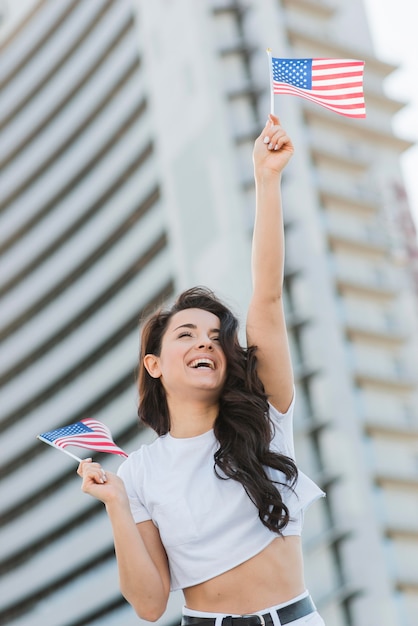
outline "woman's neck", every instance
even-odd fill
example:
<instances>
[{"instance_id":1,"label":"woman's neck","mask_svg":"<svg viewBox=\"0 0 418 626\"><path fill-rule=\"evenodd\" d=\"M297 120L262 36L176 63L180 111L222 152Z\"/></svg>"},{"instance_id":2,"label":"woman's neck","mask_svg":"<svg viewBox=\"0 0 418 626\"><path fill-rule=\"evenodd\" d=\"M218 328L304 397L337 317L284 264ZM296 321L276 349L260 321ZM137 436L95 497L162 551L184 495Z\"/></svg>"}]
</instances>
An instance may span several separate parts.
<instances>
[{"instance_id":1,"label":"woman's neck","mask_svg":"<svg viewBox=\"0 0 418 626\"><path fill-rule=\"evenodd\" d=\"M170 434L174 437L179 438L194 437L202 434L212 429L219 411L219 407L218 403L211 404L193 401L186 401L182 400L178 402L168 399L168 405L170 417Z\"/></svg>"}]
</instances>

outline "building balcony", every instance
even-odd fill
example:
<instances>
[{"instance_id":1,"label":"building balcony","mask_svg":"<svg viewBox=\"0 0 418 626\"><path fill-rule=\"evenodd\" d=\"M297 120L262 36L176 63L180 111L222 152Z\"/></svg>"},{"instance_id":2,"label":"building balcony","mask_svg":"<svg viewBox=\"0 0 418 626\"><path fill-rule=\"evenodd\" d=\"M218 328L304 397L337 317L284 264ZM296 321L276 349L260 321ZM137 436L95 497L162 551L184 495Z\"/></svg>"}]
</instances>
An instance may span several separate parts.
<instances>
[{"instance_id":1,"label":"building balcony","mask_svg":"<svg viewBox=\"0 0 418 626\"><path fill-rule=\"evenodd\" d=\"M329 18L333 15L331 11L319 10L321 8L318 2L300 1L294 2L291 0L287 0L286 5L286 11L284 18L289 39L292 45L298 52L297 56L306 56L299 51L307 39L311 42L315 41L311 49L317 51L311 55L315 57L325 56L336 57L334 54L322 54L320 51L324 46L334 48L334 36L332 22Z\"/></svg>"},{"instance_id":2,"label":"building balcony","mask_svg":"<svg viewBox=\"0 0 418 626\"><path fill-rule=\"evenodd\" d=\"M343 247L355 250L374 253L376 257L386 253L393 248L393 238L389 236L384 224L374 217L355 214L352 212L334 211L329 206L329 210L324 211L322 218L329 241L332 247Z\"/></svg>"},{"instance_id":3,"label":"building balcony","mask_svg":"<svg viewBox=\"0 0 418 626\"><path fill-rule=\"evenodd\" d=\"M337 7L335 2L331 0L284 0L283 3L286 8L292 8L294 7L302 9L304 12L317 14L318 16L326 18L327 17L331 17L335 12Z\"/></svg>"},{"instance_id":4,"label":"building balcony","mask_svg":"<svg viewBox=\"0 0 418 626\"><path fill-rule=\"evenodd\" d=\"M361 173L366 172L370 165L364 147L360 147L357 150L353 148L353 144L342 141L335 141L335 138L325 136L324 140L313 138L310 141L311 154L315 163L319 164L323 162L334 166L339 165L341 169L344 169L350 172Z\"/></svg>"},{"instance_id":5,"label":"building balcony","mask_svg":"<svg viewBox=\"0 0 418 626\"><path fill-rule=\"evenodd\" d=\"M397 579L395 585L396 585L396 589L404 593L418 594L418 580L413 580Z\"/></svg>"},{"instance_id":6,"label":"building balcony","mask_svg":"<svg viewBox=\"0 0 418 626\"><path fill-rule=\"evenodd\" d=\"M391 247L389 239L385 234L378 230L372 230L366 227L358 226L357 228L350 225L345 225L327 224L327 230L328 240L330 244L331 248L343 247L362 252L373 252L379 254L386 254Z\"/></svg>"},{"instance_id":7,"label":"building balcony","mask_svg":"<svg viewBox=\"0 0 418 626\"><path fill-rule=\"evenodd\" d=\"M386 324L381 320L377 320L369 318L365 315L363 319L350 319L345 322L345 330L347 337L351 340L370 341L376 344L384 345L388 346L401 345L405 343L407 339L407 333L400 327L393 327L392 325Z\"/></svg>"},{"instance_id":8,"label":"building balcony","mask_svg":"<svg viewBox=\"0 0 418 626\"><path fill-rule=\"evenodd\" d=\"M418 417L416 418L416 427L408 427L407 425L400 423L392 423L394 424L374 422L367 420L364 424L364 431L370 436L386 436L394 439L415 440L418 442Z\"/></svg>"},{"instance_id":9,"label":"building balcony","mask_svg":"<svg viewBox=\"0 0 418 626\"><path fill-rule=\"evenodd\" d=\"M399 293L399 287L390 284L384 285L378 285L372 281L368 281L347 277L337 277L336 281L338 289L342 293L349 291L371 296L382 299L392 299Z\"/></svg>"},{"instance_id":10,"label":"building balcony","mask_svg":"<svg viewBox=\"0 0 418 626\"><path fill-rule=\"evenodd\" d=\"M382 116L387 114L394 115L403 109L407 104L407 102L392 99L380 91L380 84L379 80L371 81L373 80L368 80L367 87L367 103L369 107L381 111ZM376 121L376 115L374 121Z\"/></svg>"},{"instance_id":11,"label":"building balcony","mask_svg":"<svg viewBox=\"0 0 418 626\"><path fill-rule=\"evenodd\" d=\"M366 386L381 387L387 390L402 391L413 391L418 385L417 379L412 374L396 372L393 368L392 372L389 368L385 371L381 368L371 369L373 368L365 368L357 367L354 372L355 383L361 387Z\"/></svg>"},{"instance_id":12,"label":"building balcony","mask_svg":"<svg viewBox=\"0 0 418 626\"><path fill-rule=\"evenodd\" d=\"M307 137L311 151L314 157L327 159L333 161L335 160L343 165L361 171L368 170L372 156L371 151L363 144L337 134L330 129L318 128L314 125L307 127Z\"/></svg>"},{"instance_id":13,"label":"building balcony","mask_svg":"<svg viewBox=\"0 0 418 626\"><path fill-rule=\"evenodd\" d=\"M354 291L361 294L370 295L383 299L393 299L399 292L401 288L399 277L395 275L393 268L387 267L383 268L360 265L356 263L340 262L337 258L335 272L335 279L338 289L342 292L347 291Z\"/></svg>"},{"instance_id":14,"label":"building balcony","mask_svg":"<svg viewBox=\"0 0 418 626\"><path fill-rule=\"evenodd\" d=\"M392 475L380 473L377 473L374 478L376 484L380 487L384 488L386 487L396 489L404 490L408 490L418 494L418 475Z\"/></svg>"},{"instance_id":15,"label":"building balcony","mask_svg":"<svg viewBox=\"0 0 418 626\"><path fill-rule=\"evenodd\" d=\"M337 177L327 173L316 171L316 183L319 194L328 200L333 198L350 205L357 209L362 209L366 212L376 213L380 207L380 197L378 193L373 191L367 182L362 183L353 181L350 175L345 176L341 175Z\"/></svg>"},{"instance_id":16,"label":"building balcony","mask_svg":"<svg viewBox=\"0 0 418 626\"><path fill-rule=\"evenodd\" d=\"M332 208L336 206L347 211L354 211L358 214L359 212L365 215L376 215L378 212L380 207L380 203L377 197L373 198L366 198L353 192L353 190L347 190L339 188L335 185L331 185L317 184L317 192L323 207L328 208Z\"/></svg>"},{"instance_id":17,"label":"building balcony","mask_svg":"<svg viewBox=\"0 0 418 626\"><path fill-rule=\"evenodd\" d=\"M322 37L322 33L313 29L310 30L303 28L301 19L294 18L292 21L288 20L286 24L288 37L293 45L297 42L303 43L313 50L321 49L324 55L334 58L357 58L358 52L358 48L353 51L353 47L347 47L335 38L335 29L330 31L330 36L325 39ZM374 56L368 56L363 49L361 58L365 60L366 65L374 74L378 74L381 80L397 69L396 65L378 59ZM288 5L296 4L296 0L287 0ZM305 0L304 4L312 5L315 3ZM323 4L330 4L330 2L324 2ZM319 4L318 0L315 4ZM341 116L334 116L338 118Z\"/></svg>"},{"instance_id":18,"label":"building balcony","mask_svg":"<svg viewBox=\"0 0 418 626\"><path fill-rule=\"evenodd\" d=\"M396 540L397 539L413 541L418 541L418 528L416 527L387 526L385 529L385 534L388 538Z\"/></svg>"},{"instance_id":19,"label":"building balcony","mask_svg":"<svg viewBox=\"0 0 418 626\"><path fill-rule=\"evenodd\" d=\"M318 122L322 124L326 124L330 130L333 129L337 132L353 133L354 138L359 130L359 123L362 123L361 132L358 136L373 143L379 144L400 154L415 144L405 139L400 138L394 135L390 131L390 115L393 109L399 110L399 106L392 106L389 113L384 111L385 115L380 115L378 107L374 109L378 113L372 116L368 115L365 119L356 120L336 114L331 116L327 113L326 109L311 102L301 99L301 104L308 125L314 125ZM366 102L368 102L368 95L366 92ZM379 105L382 109L382 105L379 99ZM381 94L376 94L376 98Z\"/></svg>"}]
</instances>

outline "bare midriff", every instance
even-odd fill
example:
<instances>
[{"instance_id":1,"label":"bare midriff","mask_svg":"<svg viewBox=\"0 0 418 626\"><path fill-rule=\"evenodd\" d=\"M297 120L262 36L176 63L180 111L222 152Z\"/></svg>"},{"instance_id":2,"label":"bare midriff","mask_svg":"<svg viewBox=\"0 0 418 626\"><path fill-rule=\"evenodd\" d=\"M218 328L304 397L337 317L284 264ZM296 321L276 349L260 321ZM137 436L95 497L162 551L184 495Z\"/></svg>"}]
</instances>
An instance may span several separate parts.
<instances>
[{"instance_id":1,"label":"bare midriff","mask_svg":"<svg viewBox=\"0 0 418 626\"><path fill-rule=\"evenodd\" d=\"M185 602L187 607L194 610L232 614L247 614L288 601L302 593L305 589L301 540L300 536L288 536L275 538L263 551L234 568L205 582L184 589Z\"/></svg>"}]
</instances>

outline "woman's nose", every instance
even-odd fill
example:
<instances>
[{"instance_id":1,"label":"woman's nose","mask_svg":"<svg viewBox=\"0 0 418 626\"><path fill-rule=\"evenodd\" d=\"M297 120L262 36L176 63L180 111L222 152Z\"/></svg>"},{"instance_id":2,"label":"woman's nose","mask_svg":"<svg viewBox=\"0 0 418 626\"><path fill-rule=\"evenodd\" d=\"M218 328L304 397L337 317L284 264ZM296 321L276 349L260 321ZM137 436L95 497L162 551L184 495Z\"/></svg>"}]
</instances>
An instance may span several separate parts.
<instances>
[{"instance_id":1,"label":"woman's nose","mask_svg":"<svg viewBox=\"0 0 418 626\"><path fill-rule=\"evenodd\" d=\"M204 340L200 340L198 347L200 349L208 349L212 350L213 348L213 344L211 339L209 338L208 338Z\"/></svg>"}]
</instances>

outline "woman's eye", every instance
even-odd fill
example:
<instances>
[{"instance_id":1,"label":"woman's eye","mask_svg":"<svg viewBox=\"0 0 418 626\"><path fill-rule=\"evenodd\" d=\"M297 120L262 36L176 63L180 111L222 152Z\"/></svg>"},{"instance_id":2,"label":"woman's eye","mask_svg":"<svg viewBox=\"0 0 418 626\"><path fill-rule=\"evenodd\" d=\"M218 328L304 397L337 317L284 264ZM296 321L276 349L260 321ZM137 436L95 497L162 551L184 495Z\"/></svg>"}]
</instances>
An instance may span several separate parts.
<instances>
[{"instance_id":1,"label":"woman's eye","mask_svg":"<svg viewBox=\"0 0 418 626\"><path fill-rule=\"evenodd\" d=\"M186 337L190 337L192 336L191 332L183 332L179 334L179 338L185 337L188 336Z\"/></svg>"}]
</instances>

